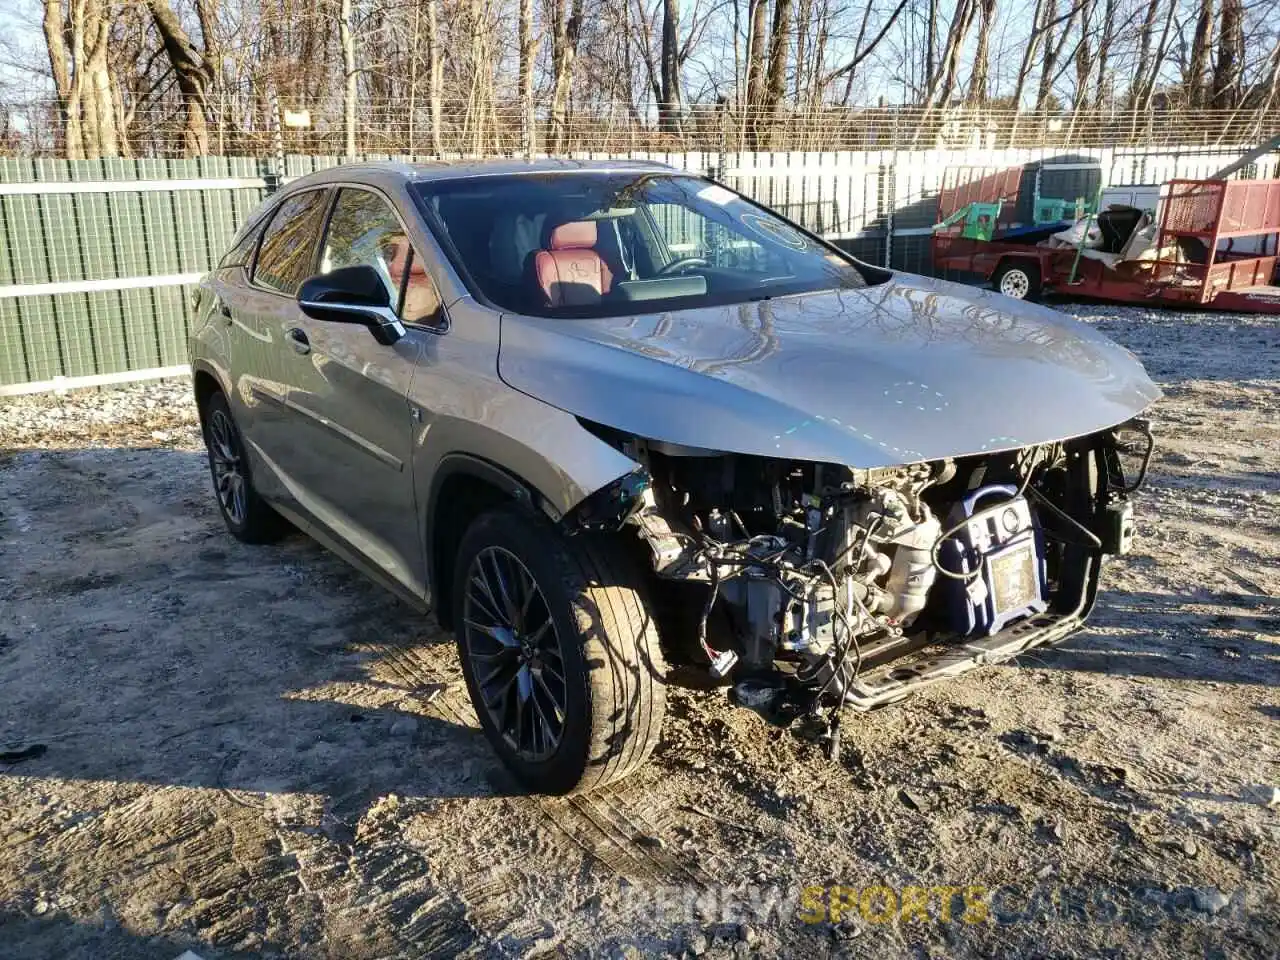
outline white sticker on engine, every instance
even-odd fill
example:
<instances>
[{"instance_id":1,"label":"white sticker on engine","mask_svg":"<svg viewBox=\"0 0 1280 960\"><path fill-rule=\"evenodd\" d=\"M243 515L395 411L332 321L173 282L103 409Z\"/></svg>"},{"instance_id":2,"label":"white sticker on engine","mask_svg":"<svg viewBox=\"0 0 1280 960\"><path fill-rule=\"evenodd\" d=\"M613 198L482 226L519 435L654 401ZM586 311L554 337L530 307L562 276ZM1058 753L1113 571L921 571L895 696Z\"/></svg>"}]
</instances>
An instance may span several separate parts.
<instances>
[{"instance_id":1,"label":"white sticker on engine","mask_svg":"<svg viewBox=\"0 0 1280 960\"><path fill-rule=\"evenodd\" d=\"M735 195L730 191L718 185L713 184L704 188L696 194L699 198L716 204L722 206L735 199Z\"/></svg>"}]
</instances>

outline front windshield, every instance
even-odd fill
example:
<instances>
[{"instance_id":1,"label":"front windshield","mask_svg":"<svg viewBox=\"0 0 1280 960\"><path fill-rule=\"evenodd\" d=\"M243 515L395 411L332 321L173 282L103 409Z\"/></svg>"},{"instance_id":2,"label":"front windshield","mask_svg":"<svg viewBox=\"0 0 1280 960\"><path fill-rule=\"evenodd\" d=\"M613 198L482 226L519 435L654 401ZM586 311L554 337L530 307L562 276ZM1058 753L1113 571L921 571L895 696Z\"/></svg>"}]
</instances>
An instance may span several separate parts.
<instances>
[{"instance_id":1,"label":"front windshield","mask_svg":"<svg viewBox=\"0 0 1280 960\"><path fill-rule=\"evenodd\" d=\"M866 286L866 279L847 259L763 209L710 182L691 176L643 173L566 173L474 177L415 184L456 265L476 294L503 309L540 317L595 317L745 302L807 292Z\"/></svg>"}]
</instances>

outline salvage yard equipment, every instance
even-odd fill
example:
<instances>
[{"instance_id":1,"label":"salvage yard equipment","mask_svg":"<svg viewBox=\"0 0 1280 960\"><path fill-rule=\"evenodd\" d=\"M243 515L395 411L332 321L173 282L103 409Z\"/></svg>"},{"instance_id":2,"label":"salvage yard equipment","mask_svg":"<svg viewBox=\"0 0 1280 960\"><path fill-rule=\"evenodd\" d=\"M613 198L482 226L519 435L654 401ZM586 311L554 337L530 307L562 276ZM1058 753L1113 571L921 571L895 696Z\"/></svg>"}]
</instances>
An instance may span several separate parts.
<instances>
[{"instance_id":1,"label":"salvage yard equipment","mask_svg":"<svg viewBox=\"0 0 1280 960\"><path fill-rule=\"evenodd\" d=\"M1154 212L1117 204L1098 203L1099 212L1074 223L1027 227L1011 218L1018 207L1019 167L962 182L964 171L951 178L955 183L942 191L932 239L935 269L978 275L1007 296L1031 300L1048 291L1119 302L1206 307L1240 312L1280 313L1280 287L1274 285L1280 239L1280 180L1174 179L1159 187L1159 201ZM996 202L1002 215L990 240L966 226L965 210Z\"/></svg>"}]
</instances>

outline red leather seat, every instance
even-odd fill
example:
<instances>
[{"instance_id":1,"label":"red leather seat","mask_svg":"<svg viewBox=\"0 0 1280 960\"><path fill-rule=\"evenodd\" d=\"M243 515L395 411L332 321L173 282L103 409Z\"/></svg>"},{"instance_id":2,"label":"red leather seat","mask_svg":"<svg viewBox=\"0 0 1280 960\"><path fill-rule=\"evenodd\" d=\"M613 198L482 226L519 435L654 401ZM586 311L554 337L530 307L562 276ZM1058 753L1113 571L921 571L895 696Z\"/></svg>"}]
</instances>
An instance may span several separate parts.
<instances>
[{"instance_id":1,"label":"red leather seat","mask_svg":"<svg viewBox=\"0 0 1280 960\"><path fill-rule=\"evenodd\" d=\"M576 221L563 224L550 232L548 248L535 253L534 270L537 283L550 306L595 304L611 290L613 279L612 272L594 248L597 241L597 229L595 221Z\"/></svg>"}]
</instances>

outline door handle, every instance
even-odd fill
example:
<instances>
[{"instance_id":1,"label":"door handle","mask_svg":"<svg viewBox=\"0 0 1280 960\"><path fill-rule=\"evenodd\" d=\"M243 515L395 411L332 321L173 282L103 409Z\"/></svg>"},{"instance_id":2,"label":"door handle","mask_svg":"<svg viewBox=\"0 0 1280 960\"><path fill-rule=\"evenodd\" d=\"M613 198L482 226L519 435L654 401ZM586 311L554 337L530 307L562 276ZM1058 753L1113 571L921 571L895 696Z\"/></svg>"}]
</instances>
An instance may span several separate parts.
<instances>
[{"instance_id":1,"label":"door handle","mask_svg":"<svg viewBox=\"0 0 1280 960\"><path fill-rule=\"evenodd\" d=\"M301 355L307 355L310 351L310 347L309 340L305 332L300 328L291 328L286 334L294 351Z\"/></svg>"}]
</instances>

